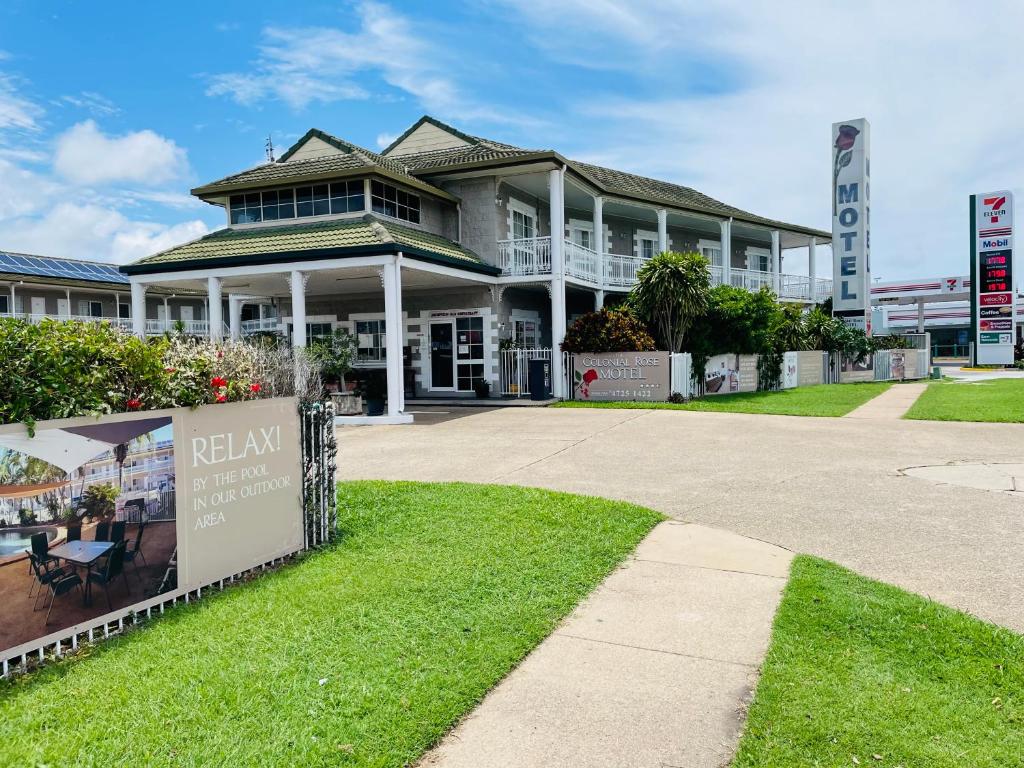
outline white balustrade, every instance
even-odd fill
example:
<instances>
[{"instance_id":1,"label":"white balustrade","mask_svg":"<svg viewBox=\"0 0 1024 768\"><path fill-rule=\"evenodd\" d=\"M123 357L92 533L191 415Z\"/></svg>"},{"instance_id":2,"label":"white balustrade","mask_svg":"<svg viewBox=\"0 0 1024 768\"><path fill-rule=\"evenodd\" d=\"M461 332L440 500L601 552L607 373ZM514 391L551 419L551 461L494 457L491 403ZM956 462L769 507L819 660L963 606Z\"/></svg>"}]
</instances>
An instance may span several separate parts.
<instances>
[{"instance_id":1,"label":"white balustrade","mask_svg":"<svg viewBox=\"0 0 1024 768\"><path fill-rule=\"evenodd\" d=\"M506 275L525 276L545 275L551 273L551 246L550 237L529 238L502 240L498 241L498 265Z\"/></svg>"}]
</instances>

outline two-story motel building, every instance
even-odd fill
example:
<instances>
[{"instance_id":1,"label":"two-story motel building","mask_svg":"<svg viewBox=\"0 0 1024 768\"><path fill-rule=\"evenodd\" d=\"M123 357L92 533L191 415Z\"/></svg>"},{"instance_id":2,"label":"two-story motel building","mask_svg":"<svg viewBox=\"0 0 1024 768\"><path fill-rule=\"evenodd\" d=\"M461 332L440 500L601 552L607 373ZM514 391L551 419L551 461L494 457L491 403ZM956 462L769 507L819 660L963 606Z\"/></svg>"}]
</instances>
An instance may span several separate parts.
<instances>
[{"instance_id":1,"label":"two-story motel building","mask_svg":"<svg viewBox=\"0 0 1024 768\"><path fill-rule=\"evenodd\" d=\"M345 326L359 337L359 365L387 368L389 416L398 417L404 409L403 364L412 369L417 396L471 396L476 381L497 382L500 341L557 348L572 317L604 304L607 294L628 292L643 261L663 250L697 250L708 256L714 281L755 290L768 285L784 300L816 303L831 294L831 280L816 276L815 246L831 240L828 232L767 219L720 202L687 187L567 159L556 151L526 149L473 136L425 116L379 154L312 129L278 159L193 189L198 198L225 209L226 228L121 268L130 276L132 307L142 307L150 290L196 290L208 294L210 336L237 338L253 330L280 332L301 348L311 338ZM782 273L783 250L809 247L809 275ZM561 356L552 356L553 394L562 396ZM143 334L142 311L132 311L135 332Z\"/></svg>"}]
</instances>

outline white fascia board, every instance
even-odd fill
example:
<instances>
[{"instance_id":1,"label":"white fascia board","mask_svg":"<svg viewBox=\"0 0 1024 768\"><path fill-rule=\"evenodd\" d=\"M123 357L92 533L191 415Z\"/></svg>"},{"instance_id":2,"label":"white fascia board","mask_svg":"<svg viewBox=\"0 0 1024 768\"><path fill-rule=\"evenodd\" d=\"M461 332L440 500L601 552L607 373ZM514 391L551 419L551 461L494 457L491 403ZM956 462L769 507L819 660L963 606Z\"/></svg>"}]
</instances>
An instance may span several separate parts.
<instances>
[{"instance_id":1,"label":"white fascia board","mask_svg":"<svg viewBox=\"0 0 1024 768\"><path fill-rule=\"evenodd\" d=\"M389 254L383 255L354 257L339 259L326 259L310 261L280 262L257 265L226 267L212 267L208 269L199 269L182 271L129 276L130 283L150 284L150 283L205 279L212 277L226 278L231 277L276 274L288 274L294 271L310 272L350 268L377 267L382 266L393 261L396 256Z\"/></svg>"},{"instance_id":2,"label":"white fascia board","mask_svg":"<svg viewBox=\"0 0 1024 768\"><path fill-rule=\"evenodd\" d=\"M419 260L412 256L404 255L400 263L403 269L411 269L459 279L472 281L490 285L499 282L499 277L462 270L452 267Z\"/></svg>"}]
</instances>

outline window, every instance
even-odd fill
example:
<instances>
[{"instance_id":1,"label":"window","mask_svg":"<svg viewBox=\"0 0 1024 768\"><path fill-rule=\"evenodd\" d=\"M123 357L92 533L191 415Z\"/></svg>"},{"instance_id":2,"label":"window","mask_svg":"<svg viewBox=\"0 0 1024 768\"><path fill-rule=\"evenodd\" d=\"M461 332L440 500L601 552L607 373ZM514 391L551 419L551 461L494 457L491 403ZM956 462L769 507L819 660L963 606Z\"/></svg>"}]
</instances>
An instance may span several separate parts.
<instances>
[{"instance_id":1,"label":"window","mask_svg":"<svg viewBox=\"0 0 1024 768\"><path fill-rule=\"evenodd\" d=\"M634 242L635 242L634 254L644 259L649 259L658 253L658 235L656 232L641 230L636 230Z\"/></svg>"},{"instance_id":2,"label":"window","mask_svg":"<svg viewBox=\"0 0 1024 768\"><path fill-rule=\"evenodd\" d=\"M569 227L571 241L576 244L585 248L596 251L595 241L592 223L578 220L570 220Z\"/></svg>"},{"instance_id":3,"label":"window","mask_svg":"<svg viewBox=\"0 0 1024 768\"><path fill-rule=\"evenodd\" d=\"M414 223L420 223L420 200L419 196L406 192L395 187L378 181L371 181L371 198L372 208L374 212Z\"/></svg>"},{"instance_id":4,"label":"window","mask_svg":"<svg viewBox=\"0 0 1024 768\"><path fill-rule=\"evenodd\" d=\"M533 348L539 346L539 325L537 321L532 319L526 319L512 318L512 340L516 342L521 346L525 348Z\"/></svg>"},{"instance_id":5,"label":"window","mask_svg":"<svg viewBox=\"0 0 1024 768\"><path fill-rule=\"evenodd\" d=\"M362 180L330 183L330 208L332 214L345 213L363 211L365 207L364 200L364 185Z\"/></svg>"},{"instance_id":6,"label":"window","mask_svg":"<svg viewBox=\"0 0 1024 768\"><path fill-rule=\"evenodd\" d=\"M639 242L641 243L641 257L644 259L651 259L655 254L655 241L648 239L643 239Z\"/></svg>"},{"instance_id":7,"label":"window","mask_svg":"<svg viewBox=\"0 0 1024 768\"><path fill-rule=\"evenodd\" d=\"M10 314L10 301L8 295L0 295L0 314Z\"/></svg>"},{"instance_id":8,"label":"window","mask_svg":"<svg viewBox=\"0 0 1024 768\"><path fill-rule=\"evenodd\" d=\"M720 244L717 242L701 240L698 244L699 251L708 261L711 266L722 267L722 254Z\"/></svg>"},{"instance_id":9,"label":"window","mask_svg":"<svg viewBox=\"0 0 1024 768\"><path fill-rule=\"evenodd\" d=\"M333 331L332 325L329 321L325 323L307 323L306 328L307 342L318 339L331 338Z\"/></svg>"},{"instance_id":10,"label":"window","mask_svg":"<svg viewBox=\"0 0 1024 768\"><path fill-rule=\"evenodd\" d=\"M355 333L357 337L357 357L360 362L386 361L386 328L384 319L375 319L373 320L360 320L355 322Z\"/></svg>"},{"instance_id":11,"label":"window","mask_svg":"<svg viewBox=\"0 0 1024 768\"><path fill-rule=\"evenodd\" d=\"M78 315L86 317L103 317L102 304L100 301L79 300Z\"/></svg>"},{"instance_id":12,"label":"window","mask_svg":"<svg viewBox=\"0 0 1024 768\"><path fill-rule=\"evenodd\" d=\"M483 353L483 317L469 317L456 319L456 326L457 344L456 348L457 370L457 390L462 391L472 391L476 383L483 381L484 377Z\"/></svg>"},{"instance_id":13,"label":"window","mask_svg":"<svg viewBox=\"0 0 1024 768\"><path fill-rule=\"evenodd\" d=\"M747 258L747 268L756 271L769 272L771 268L771 261L770 250L761 248L748 247L746 252Z\"/></svg>"},{"instance_id":14,"label":"window","mask_svg":"<svg viewBox=\"0 0 1024 768\"><path fill-rule=\"evenodd\" d=\"M118 317L126 319L131 317L131 313L130 315L131 308L129 304L119 303L118 306Z\"/></svg>"},{"instance_id":15,"label":"window","mask_svg":"<svg viewBox=\"0 0 1024 768\"><path fill-rule=\"evenodd\" d=\"M299 217L308 217L364 211L364 183L362 179L355 180L232 195L229 200L230 220L232 224L240 224L293 219Z\"/></svg>"}]
</instances>

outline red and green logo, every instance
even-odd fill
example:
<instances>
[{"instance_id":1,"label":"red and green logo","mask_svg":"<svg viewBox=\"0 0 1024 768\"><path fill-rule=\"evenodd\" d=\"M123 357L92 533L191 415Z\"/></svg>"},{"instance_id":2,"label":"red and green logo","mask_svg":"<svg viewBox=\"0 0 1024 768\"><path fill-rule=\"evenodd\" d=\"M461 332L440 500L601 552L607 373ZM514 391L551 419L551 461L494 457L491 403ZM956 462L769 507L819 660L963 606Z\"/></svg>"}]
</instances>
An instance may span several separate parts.
<instances>
[{"instance_id":1,"label":"red and green logo","mask_svg":"<svg viewBox=\"0 0 1024 768\"><path fill-rule=\"evenodd\" d=\"M597 371L591 368L582 373L578 370L574 370L574 377L575 383L574 390L579 396L585 399L589 399L589 387L591 383L599 378Z\"/></svg>"}]
</instances>

